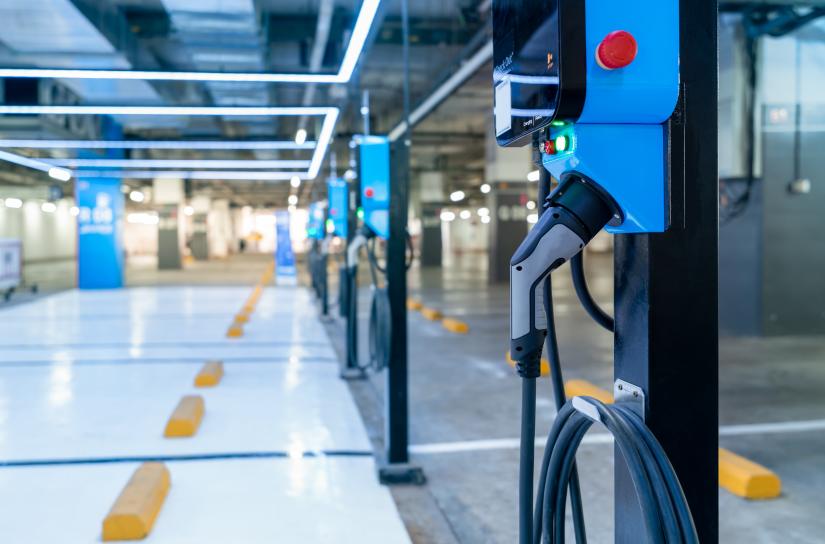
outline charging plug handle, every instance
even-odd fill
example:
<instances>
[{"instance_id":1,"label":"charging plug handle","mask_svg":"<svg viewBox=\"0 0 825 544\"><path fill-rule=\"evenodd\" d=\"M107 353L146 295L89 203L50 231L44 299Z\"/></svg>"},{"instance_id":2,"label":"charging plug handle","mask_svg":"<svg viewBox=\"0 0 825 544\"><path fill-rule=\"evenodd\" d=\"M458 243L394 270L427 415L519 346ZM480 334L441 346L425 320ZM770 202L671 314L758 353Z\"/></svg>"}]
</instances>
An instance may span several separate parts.
<instances>
[{"instance_id":1,"label":"charging plug handle","mask_svg":"<svg viewBox=\"0 0 825 544\"><path fill-rule=\"evenodd\" d=\"M510 282L511 339L510 352L517 365L517 370L523 378L537 378L540 374L540 360L547 329L546 319L543 313L543 280L554 270L580 252L584 247L614 216L612 207L602 194L582 179L569 179L562 191L558 191L549 198L549 206L517 250L511 259Z\"/></svg>"},{"instance_id":2,"label":"charging plug handle","mask_svg":"<svg viewBox=\"0 0 825 544\"><path fill-rule=\"evenodd\" d=\"M354 269L357 265L358 261L358 254L360 250L368 241L376 236L372 230L366 226L362 226L358 231L351 241L347 249L347 265L350 270Z\"/></svg>"}]
</instances>

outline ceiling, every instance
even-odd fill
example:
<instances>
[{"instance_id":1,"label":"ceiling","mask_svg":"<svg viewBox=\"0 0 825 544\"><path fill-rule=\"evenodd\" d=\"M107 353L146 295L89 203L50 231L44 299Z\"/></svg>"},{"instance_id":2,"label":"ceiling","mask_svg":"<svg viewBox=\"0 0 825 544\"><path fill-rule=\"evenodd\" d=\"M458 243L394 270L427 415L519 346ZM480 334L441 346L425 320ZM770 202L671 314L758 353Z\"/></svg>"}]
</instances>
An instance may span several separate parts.
<instances>
[{"instance_id":1,"label":"ceiling","mask_svg":"<svg viewBox=\"0 0 825 544\"><path fill-rule=\"evenodd\" d=\"M3 0L0 10L0 67L82 68L187 71L280 72L337 72L362 0ZM385 0L354 76L348 84L330 85L137 81L58 80L39 84L64 89L80 104L101 105L336 106L342 109L332 150L342 170L348 163L348 137L362 131L361 107L362 91L369 90L372 132L387 132L401 120L403 82L401 8L399 0ZM485 30L488 0L414 0L409 2L411 31L410 86L413 104L423 98L463 55L466 44ZM458 184L470 178L460 170L478 174L478 165L466 164L483 155L483 128L490 101L488 78L483 76L460 91L416 132L413 159L414 169L449 168ZM278 117L267 118L118 116L126 139L242 139L291 140L299 127L305 127L312 141L320 129L320 118ZM236 204L284 205L291 190L288 182L214 181L189 182L192 190L232 199ZM156 149L127 151L131 158L187 159L309 159L308 151L188 151ZM82 134L46 117L0 117L0 138L84 138ZM47 176L5 163L0 170L0 184L49 183ZM11 149L29 157L70 157L73 152L43 150ZM15 89L23 79L7 83L6 103ZM302 199L313 184L307 182L301 189ZM125 179L128 184L137 185L150 182Z\"/></svg>"}]
</instances>

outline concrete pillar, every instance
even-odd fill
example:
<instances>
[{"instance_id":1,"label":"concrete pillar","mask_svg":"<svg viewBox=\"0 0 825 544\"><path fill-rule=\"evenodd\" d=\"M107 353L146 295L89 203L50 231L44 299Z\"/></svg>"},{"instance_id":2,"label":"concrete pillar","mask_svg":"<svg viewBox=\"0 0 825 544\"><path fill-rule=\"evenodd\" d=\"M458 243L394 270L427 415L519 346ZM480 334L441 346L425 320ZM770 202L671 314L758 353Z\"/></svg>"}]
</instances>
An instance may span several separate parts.
<instances>
[{"instance_id":1,"label":"concrete pillar","mask_svg":"<svg viewBox=\"0 0 825 544\"><path fill-rule=\"evenodd\" d=\"M208 219L208 239L210 256L214 258L226 258L229 254L235 250L236 237L228 200L223 199L212 201Z\"/></svg>"},{"instance_id":2,"label":"concrete pillar","mask_svg":"<svg viewBox=\"0 0 825 544\"><path fill-rule=\"evenodd\" d=\"M190 241L190 247L192 255L195 260L202 261L208 260L210 255L209 247L208 226L208 220L211 202L209 197L200 195L193 198L190 204L193 210L192 221L192 229Z\"/></svg>"},{"instance_id":3,"label":"concrete pillar","mask_svg":"<svg viewBox=\"0 0 825 544\"><path fill-rule=\"evenodd\" d=\"M419 197L421 204L420 212L421 228L421 237L420 260L422 267L442 267L442 223L440 219L440 213L445 198L444 193L444 174L439 172L425 172L420 175Z\"/></svg>"},{"instance_id":4,"label":"concrete pillar","mask_svg":"<svg viewBox=\"0 0 825 544\"><path fill-rule=\"evenodd\" d=\"M491 283L505 282L509 280L509 261L528 231L526 202L532 185L527 180L528 173L536 168L532 165L532 151L529 145L524 147L502 148L497 145L492 129L492 121L488 124L490 128L486 141L486 157L485 180L493 187L487 198L487 206L492 214L489 232L489 279Z\"/></svg>"},{"instance_id":5,"label":"concrete pillar","mask_svg":"<svg viewBox=\"0 0 825 544\"><path fill-rule=\"evenodd\" d=\"M158 269L163 270L182 269L185 240L185 235L183 222L182 205L185 197L183 180L177 179L155 179L153 185L153 192L154 202L158 207L159 222L158 227Z\"/></svg>"}]
</instances>

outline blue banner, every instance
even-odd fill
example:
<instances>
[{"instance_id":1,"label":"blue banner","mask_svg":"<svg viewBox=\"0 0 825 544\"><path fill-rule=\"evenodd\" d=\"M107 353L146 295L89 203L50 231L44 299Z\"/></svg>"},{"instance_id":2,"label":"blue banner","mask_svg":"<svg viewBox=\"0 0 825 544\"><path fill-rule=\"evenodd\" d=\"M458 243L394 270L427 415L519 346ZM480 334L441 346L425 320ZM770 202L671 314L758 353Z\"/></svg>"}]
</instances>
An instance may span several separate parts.
<instances>
[{"instance_id":1,"label":"blue banner","mask_svg":"<svg viewBox=\"0 0 825 544\"><path fill-rule=\"evenodd\" d=\"M276 241L277 241L275 258L276 264L276 282L282 285L287 284L293 284L297 282L297 272L290 234L290 213L287 211L275 211L276 223Z\"/></svg>"},{"instance_id":2,"label":"blue banner","mask_svg":"<svg viewBox=\"0 0 825 544\"><path fill-rule=\"evenodd\" d=\"M80 289L106 289L121 288L123 284L124 253L123 244L124 198L120 188L120 180L115 178L85 179L81 178L76 181L76 200L79 211L77 219L78 231L78 285Z\"/></svg>"}]
</instances>

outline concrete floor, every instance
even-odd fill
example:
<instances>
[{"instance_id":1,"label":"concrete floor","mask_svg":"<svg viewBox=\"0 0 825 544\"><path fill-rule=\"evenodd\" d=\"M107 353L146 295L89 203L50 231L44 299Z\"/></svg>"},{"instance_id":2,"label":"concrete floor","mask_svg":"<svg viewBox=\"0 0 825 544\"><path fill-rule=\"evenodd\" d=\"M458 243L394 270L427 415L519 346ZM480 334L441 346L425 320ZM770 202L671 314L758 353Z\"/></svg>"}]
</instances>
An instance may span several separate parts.
<instances>
[{"instance_id":1,"label":"concrete floor","mask_svg":"<svg viewBox=\"0 0 825 544\"><path fill-rule=\"evenodd\" d=\"M473 255L453 258L443 269L414 270L410 277L411 291L428 305L469 323L471 332L466 336L452 334L414 312L410 314L410 363L411 435L413 461L425 469L429 482L424 490L395 495L415 542L511 543L516 541L517 447L520 389L519 379L503 360L508 346L507 286L487 286L483 258ZM825 338L726 339L720 345L720 445L773 469L783 480L783 495L779 499L761 502L746 501L720 489L721 543L825 543L825 520L822 493L825 483ZM566 267L554 274L555 307L566 379L583 378L609 390L612 383L612 336L595 325L578 305ZM600 543L613 541L612 449L595 428L578 455L590 540ZM381 448L383 374L362 383L351 384L377 447ZM590 286L604 308L612 312L612 263L608 256L593 256L588 262ZM554 415L549 381L543 380L539 395L539 435L546 435ZM343 324L337 320L329 326L333 339L339 338ZM363 323L367 318L367 292L362 290L361 312ZM773 424L764 428L752 424Z\"/></svg>"},{"instance_id":2,"label":"concrete floor","mask_svg":"<svg viewBox=\"0 0 825 544\"><path fill-rule=\"evenodd\" d=\"M148 542L161 544L288 543L409 543L409 538L388 490L378 484L367 433L346 386L339 378L334 351L322 332L307 289L267 287L241 339L226 339L225 330L252 290L253 282L243 287L203 286L138 287L118 290L88 291L68 290L0 309L0 541L7 544L99 543L102 519L141 460L163 460L171 471L172 488ZM166 420L183 394L202 394L207 412L196 436L167 440L162 435ZM205 360L222 358L226 374L218 388L193 390L192 380ZM269 260L260 257L234 264L259 278Z\"/></svg>"},{"instance_id":3,"label":"concrete floor","mask_svg":"<svg viewBox=\"0 0 825 544\"><path fill-rule=\"evenodd\" d=\"M516 484L520 381L503 359L508 346L507 287L487 285L483 257L473 255L453 258L443 269L413 270L410 275L411 291L427 303L469 323L472 332L466 336L455 335L415 313L410 314L410 356L411 435L413 461L424 468L429 482L423 487L396 487L390 489L413 543L513 543L516 539ZM825 543L825 520L822 493L825 483L825 338L804 337L776 339L723 339L720 348L720 444L776 471L783 480L783 496L763 503L742 500L720 489L721 539L722 543ZM589 320L576 301L566 267L554 275L556 311L566 378L583 378L608 389L612 380L612 337ZM595 428L578 454L590 542L612 542L612 449ZM157 273L148 266L131 268L128 281L135 285L252 284L267 256L245 257L197 265L185 271ZM383 375L349 384L374 447L381 452L382 433ZM610 258L595 256L588 260L590 284L598 301L610 312L612 295ZM210 346L210 355L255 360L270 356L267 346L254 343ZM148 363L190 358L192 346L144 344L140 356ZM67 348L69 356L86 360L129 358L107 347L78 345ZM546 433L554 417L549 382L544 381L539 394L539 435ZM335 317L326 324L329 336L340 357L344 321ZM15 357L19 364L37 362L43 355L22 349ZM295 346L293 356L321 357L310 347ZM361 322L367 319L367 290L362 289ZM55 331L71 323L71 315L63 323L53 322ZM276 329L260 330L262 340ZM311 304L299 311L316 312ZM330 290L337 292L333 275ZM209 323L207 314L199 328ZM172 293L182 287L167 287ZM7 484L25 485L23 480Z\"/></svg>"}]
</instances>

